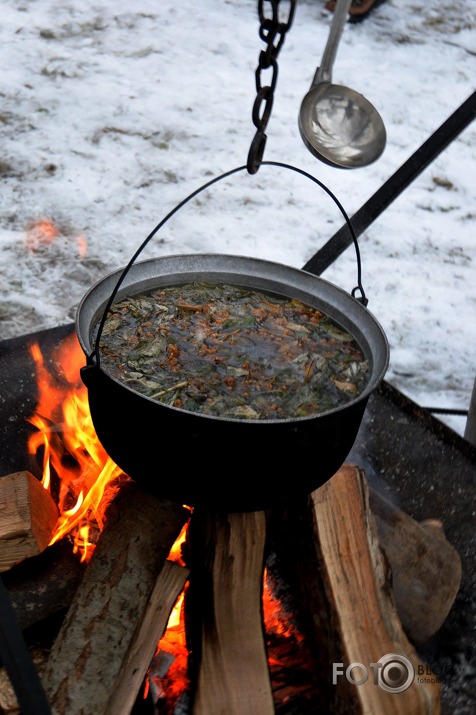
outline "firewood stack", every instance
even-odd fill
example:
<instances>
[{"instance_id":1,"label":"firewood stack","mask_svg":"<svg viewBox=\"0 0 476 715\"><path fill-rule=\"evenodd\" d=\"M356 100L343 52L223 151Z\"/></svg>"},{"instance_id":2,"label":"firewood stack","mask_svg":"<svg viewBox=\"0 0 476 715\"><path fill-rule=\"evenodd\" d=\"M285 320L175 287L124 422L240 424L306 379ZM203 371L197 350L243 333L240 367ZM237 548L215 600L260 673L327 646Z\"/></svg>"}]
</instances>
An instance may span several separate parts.
<instances>
[{"instance_id":1,"label":"firewood stack","mask_svg":"<svg viewBox=\"0 0 476 715\"><path fill-rule=\"evenodd\" d=\"M54 715L130 715L176 600L186 585L185 622L189 651L190 715L271 715L281 706L273 681L262 609L263 575L269 554L275 553L296 605L295 620L307 643L306 658L312 658L313 700L309 710L349 715L357 714L436 715L440 712L440 684L412 675L411 668L425 667L416 650L441 627L455 599L461 580L461 560L438 523L420 524L370 489L362 469L346 464L327 483L301 502L267 512L223 513L199 507L193 511L147 494L132 482L126 483L110 506L104 529L86 568L78 567L64 618L51 648L38 662L38 671ZM47 493L25 472L0 479L0 566L8 592L17 593L16 574L43 557L58 514ZM20 712L5 670L0 675L0 713L10 715ZM185 551L186 568L168 559L171 548L188 521ZM12 599L20 625L33 623L34 602L28 610ZM45 578L45 588L53 588L54 578ZM38 619L44 616L44 601Z\"/></svg>"}]
</instances>

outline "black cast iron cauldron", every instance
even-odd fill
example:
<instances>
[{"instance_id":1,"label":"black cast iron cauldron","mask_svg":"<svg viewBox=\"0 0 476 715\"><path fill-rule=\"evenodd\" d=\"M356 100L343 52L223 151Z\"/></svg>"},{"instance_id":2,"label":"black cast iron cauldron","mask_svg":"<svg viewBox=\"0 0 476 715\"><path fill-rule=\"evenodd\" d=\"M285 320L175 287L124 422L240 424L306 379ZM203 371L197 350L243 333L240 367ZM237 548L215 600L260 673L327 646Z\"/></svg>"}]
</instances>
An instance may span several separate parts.
<instances>
[{"instance_id":1,"label":"black cast iron cauldron","mask_svg":"<svg viewBox=\"0 0 476 715\"><path fill-rule=\"evenodd\" d=\"M103 278L88 291L77 308L76 331L88 363L81 371L82 380L87 387L90 412L97 435L105 450L120 468L144 488L160 497L191 506L204 505L229 511L254 511L287 504L293 498L307 495L323 484L342 466L356 438L369 397L382 381L388 366L389 350L387 339L380 325L359 299L309 272L273 262L249 257L215 254L186 254L166 256L134 263ZM93 337L94 328L104 319L113 297L118 300L156 288L188 283L193 281L233 284L270 292L297 299L322 311L354 336L369 362L370 378L364 392L346 405L314 416L281 420L250 420L223 418L195 413L163 404L139 394L125 384L112 378L100 368L99 340Z\"/></svg>"}]
</instances>

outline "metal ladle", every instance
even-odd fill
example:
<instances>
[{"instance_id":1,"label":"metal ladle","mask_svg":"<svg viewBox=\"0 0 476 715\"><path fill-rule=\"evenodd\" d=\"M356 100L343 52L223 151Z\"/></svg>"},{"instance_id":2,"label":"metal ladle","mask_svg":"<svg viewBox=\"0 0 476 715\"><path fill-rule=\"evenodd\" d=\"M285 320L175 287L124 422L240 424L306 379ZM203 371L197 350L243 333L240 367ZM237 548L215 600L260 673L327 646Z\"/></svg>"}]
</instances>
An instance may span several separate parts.
<instances>
[{"instance_id":1,"label":"metal ladle","mask_svg":"<svg viewBox=\"0 0 476 715\"><path fill-rule=\"evenodd\" d=\"M301 104L299 116L299 129L304 143L311 153L326 164L341 168L357 168L371 164L381 156L386 144L386 131L382 118L373 105L362 95L350 88L332 83L332 69L340 39L352 0L337 0L335 11L329 34L320 65L317 69L310 88Z\"/></svg>"}]
</instances>

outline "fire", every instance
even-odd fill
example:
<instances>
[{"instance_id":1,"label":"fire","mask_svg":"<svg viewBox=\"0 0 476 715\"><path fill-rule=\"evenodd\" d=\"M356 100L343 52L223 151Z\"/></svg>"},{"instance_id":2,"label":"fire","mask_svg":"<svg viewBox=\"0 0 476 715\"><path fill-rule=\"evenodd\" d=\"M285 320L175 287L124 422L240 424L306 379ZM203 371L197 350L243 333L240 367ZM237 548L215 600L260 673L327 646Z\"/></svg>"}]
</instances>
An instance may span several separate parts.
<instances>
[{"instance_id":1,"label":"fire","mask_svg":"<svg viewBox=\"0 0 476 715\"><path fill-rule=\"evenodd\" d=\"M80 553L82 561L90 561L99 535L104 525L104 515L109 502L128 478L110 458L98 440L90 415L86 389L80 379L80 369L84 364L84 356L76 336L72 334L64 340L47 364L38 344L32 344L29 349L35 365L38 398L36 411L28 420L36 429L29 439L28 451L36 459L41 461L43 474L42 485L53 493L59 507L60 517L50 545L69 534L73 538L75 552ZM157 646L154 662L170 661L165 677L158 677L153 667L149 670L144 696L149 688L161 693L170 702L175 702L188 686L187 669L188 653L183 614L186 586L172 610L165 633ZM273 597L265 570L263 580L263 612L266 632L288 636L293 635L278 600ZM167 557L184 566L182 546L186 538L188 525L186 524Z\"/></svg>"},{"instance_id":2,"label":"fire","mask_svg":"<svg viewBox=\"0 0 476 715\"><path fill-rule=\"evenodd\" d=\"M43 485L46 489L58 491L57 502L61 513L51 544L69 534L73 537L76 550L81 554L82 560L89 560L95 546L89 535L93 529L100 532L104 525L104 513L109 500L126 477L116 464L110 459L97 438L90 415L86 389L80 381L79 371L84 362L83 353L75 335L71 335L63 341L51 360L59 373L53 376L48 369L38 344L33 344L29 349L35 364L38 390L38 399L36 412L28 421L38 429L29 439L28 448L30 454L37 457L42 453ZM57 486L52 485L52 473L56 476Z\"/></svg>"},{"instance_id":3,"label":"fire","mask_svg":"<svg viewBox=\"0 0 476 715\"><path fill-rule=\"evenodd\" d=\"M86 258L87 254L87 240L85 236L81 234L77 236L77 241L76 239L79 258L82 259Z\"/></svg>"},{"instance_id":4,"label":"fire","mask_svg":"<svg viewBox=\"0 0 476 715\"><path fill-rule=\"evenodd\" d=\"M41 457L43 474L42 485L52 491L56 482L60 517L50 545L69 534L73 537L74 551L81 553L81 561L89 561L94 551L96 538L92 539L91 532L103 530L106 506L127 477L109 457L98 440L90 415L86 389L80 379L80 369L84 363L84 356L75 334L64 340L49 362L56 368L51 372L37 343L29 347L35 366L38 395L36 411L28 420L36 429L29 439L28 452L36 458ZM177 697L186 686L186 667L188 652L186 647L182 613L184 596L183 591L170 616L166 632L157 647L173 655L173 663L169 669L168 697ZM184 566L180 549L186 537L186 524L170 551L169 558Z\"/></svg>"},{"instance_id":5,"label":"fire","mask_svg":"<svg viewBox=\"0 0 476 715\"><path fill-rule=\"evenodd\" d=\"M185 565L182 557L181 550L183 544L186 538L188 524L185 524L171 549L168 559L183 566ZM182 592L177 600L169 618L168 627L176 627L181 625L182 617L182 609L184 597L184 592Z\"/></svg>"},{"instance_id":6,"label":"fire","mask_svg":"<svg viewBox=\"0 0 476 715\"><path fill-rule=\"evenodd\" d=\"M60 237L60 230L52 220L47 218L41 218L29 224L26 231L25 240L27 246L30 251L36 252L50 245ZM87 239L82 233L75 236L78 257L82 260L87 257Z\"/></svg>"},{"instance_id":7,"label":"fire","mask_svg":"<svg viewBox=\"0 0 476 715\"><path fill-rule=\"evenodd\" d=\"M52 243L59 235L59 231L55 224L49 219L43 218L45 219L39 219L28 226L26 236L26 244L31 251L38 251L42 246L46 246Z\"/></svg>"}]
</instances>

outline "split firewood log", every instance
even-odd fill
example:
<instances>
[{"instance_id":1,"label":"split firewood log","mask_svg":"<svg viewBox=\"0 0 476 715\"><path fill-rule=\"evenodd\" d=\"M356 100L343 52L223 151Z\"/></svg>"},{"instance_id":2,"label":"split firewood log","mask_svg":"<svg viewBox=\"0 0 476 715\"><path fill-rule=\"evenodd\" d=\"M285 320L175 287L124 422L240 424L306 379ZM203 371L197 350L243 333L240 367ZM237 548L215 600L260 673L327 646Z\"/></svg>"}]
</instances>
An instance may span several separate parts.
<instances>
[{"instance_id":1,"label":"split firewood log","mask_svg":"<svg viewBox=\"0 0 476 715\"><path fill-rule=\"evenodd\" d=\"M441 688L437 678L427 677L432 672L421 660L404 631L397 610L392 588L391 567L380 544L377 524L370 510L368 485L363 470L347 465L307 499L289 506L273 526L275 546L295 587L300 607L301 627L313 644L316 663L316 676L319 680L319 702L315 708L336 715L379 715L386 712L395 715L438 715L441 711ZM419 672L424 672L426 677L419 677Z\"/></svg>"},{"instance_id":2,"label":"split firewood log","mask_svg":"<svg viewBox=\"0 0 476 715\"><path fill-rule=\"evenodd\" d=\"M414 645L421 646L440 629L446 619L459 591L462 577L462 565L460 556L455 548L446 538L442 522L437 519L430 519L419 523L374 490L369 489L369 502L371 511L376 521L380 543L390 563L392 574L392 587L398 614L407 635ZM354 468L347 465L344 469L348 472Z\"/></svg>"},{"instance_id":3,"label":"split firewood log","mask_svg":"<svg viewBox=\"0 0 476 715\"><path fill-rule=\"evenodd\" d=\"M108 715L130 715L157 646L166 629L171 612L179 595L182 591L189 576L189 570L175 562L167 560L161 570L159 574L150 597L144 617L131 642L116 679L116 684L108 705L107 711Z\"/></svg>"},{"instance_id":4,"label":"split firewood log","mask_svg":"<svg viewBox=\"0 0 476 715\"><path fill-rule=\"evenodd\" d=\"M205 509L194 509L186 540L190 555L187 561L191 573L185 601L186 630L190 653L190 677L192 684L193 715L275 715L264 635L262 612L262 597L266 534L266 512L234 513L223 513Z\"/></svg>"},{"instance_id":5,"label":"split firewood log","mask_svg":"<svg viewBox=\"0 0 476 715\"><path fill-rule=\"evenodd\" d=\"M0 477L0 572L6 571L14 565L24 559L40 553L47 547L55 530L59 515L58 508L50 494L30 472L22 471Z\"/></svg>"},{"instance_id":6,"label":"split firewood log","mask_svg":"<svg viewBox=\"0 0 476 715\"><path fill-rule=\"evenodd\" d=\"M150 623L161 610L165 613L183 583L183 575L178 579L175 568L161 573L172 547L191 514L182 506L147 494L134 483L126 483L109 507L104 528L52 648L42 679L54 715L115 715L128 713L129 701L118 708L115 692L126 681L130 689L129 697L135 699L161 635ZM136 672L135 656L140 648L144 648L144 658L139 659L140 673Z\"/></svg>"}]
</instances>

